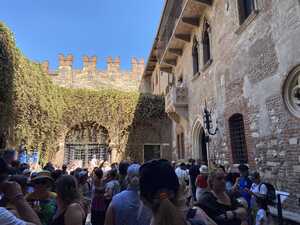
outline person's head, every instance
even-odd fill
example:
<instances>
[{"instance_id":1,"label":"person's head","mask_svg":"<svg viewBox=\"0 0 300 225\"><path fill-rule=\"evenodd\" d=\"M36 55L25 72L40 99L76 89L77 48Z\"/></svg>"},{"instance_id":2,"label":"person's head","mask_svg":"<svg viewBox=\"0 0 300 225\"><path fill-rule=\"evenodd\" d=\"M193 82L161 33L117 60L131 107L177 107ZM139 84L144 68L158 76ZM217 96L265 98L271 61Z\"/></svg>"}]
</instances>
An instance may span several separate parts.
<instances>
[{"instance_id":1,"label":"person's head","mask_svg":"<svg viewBox=\"0 0 300 225\"><path fill-rule=\"evenodd\" d=\"M224 172L221 168L217 168L209 173L208 180L209 188L215 192L224 192L226 189L226 176Z\"/></svg>"},{"instance_id":2,"label":"person's head","mask_svg":"<svg viewBox=\"0 0 300 225\"><path fill-rule=\"evenodd\" d=\"M65 175L63 176L62 176L57 180L55 184L56 188L57 198L64 206L67 206L74 202L79 201L80 199L80 195L78 189L77 181L76 180L73 176L69 175Z\"/></svg>"},{"instance_id":3,"label":"person's head","mask_svg":"<svg viewBox=\"0 0 300 225\"><path fill-rule=\"evenodd\" d=\"M155 224L160 225L180 225L185 223L181 214L177 200L179 193L179 188L180 188L178 179L172 166L168 161L164 160L154 160L148 162L141 166L140 171L140 191L141 197L144 203L152 210L154 218Z\"/></svg>"},{"instance_id":4,"label":"person's head","mask_svg":"<svg viewBox=\"0 0 300 225\"><path fill-rule=\"evenodd\" d=\"M99 180L102 180L103 176L103 170L101 168L97 168L94 172L95 177Z\"/></svg>"},{"instance_id":5,"label":"person's head","mask_svg":"<svg viewBox=\"0 0 300 225\"><path fill-rule=\"evenodd\" d=\"M113 180L117 179L118 174L116 169L111 169L108 173L108 178L109 180Z\"/></svg>"},{"instance_id":6,"label":"person's head","mask_svg":"<svg viewBox=\"0 0 300 225\"><path fill-rule=\"evenodd\" d=\"M244 164L240 164L238 167L238 169L240 173L241 177L247 177L249 174L249 167L248 166Z\"/></svg>"},{"instance_id":7,"label":"person's head","mask_svg":"<svg viewBox=\"0 0 300 225\"><path fill-rule=\"evenodd\" d=\"M199 170L200 174L203 176L208 176L208 167L206 165L202 165Z\"/></svg>"},{"instance_id":8,"label":"person's head","mask_svg":"<svg viewBox=\"0 0 300 225\"><path fill-rule=\"evenodd\" d=\"M127 174L126 181L127 179L128 188L138 189L139 187L139 173L140 165L138 164L133 164L129 166L127 170Z\"/></svg>"},{"instance_id":9,"label":"person's head","mask_svg":"<svg viewBox=\"0 0 300 225\"><path fill-rule=\"evenodd\" d=\"M64 164L62 167L62 170L65 172L67 169L67 165Z\"/></svg>"},{"instance_id":10,"label":"person's head","mask_svg":"<svg viewBox=\"0 0 300 225\"><path fill-rule=\"evenodd\" d=\"M38 172L36 176L35 177L31 179L31 184L33 185L35 193L36 192L43 192L48 191L48 189L52 186L53 182L53 178L51 177L51 173L49 171L45 170L44 171Z\"/></svg>"},{"instance_id":11,"label":"person's head","mask_svg":"<svg viewBox=\"0 0 300 225\"><path fill-rule=\"evenodd\" d=\"M122 161L121 163L120 161L119 167L119 171L120 175L125 177L127 174L127 170L129 166L130 165L128 161Z\"/></svg>"},{"instance_id":12,"label":"person's head","mask_svg":"<svg viewBox=\"0 0 300 225\"><path fill-rule=\"evenodd\" d=\"M195 165L195 160L193 159L189 159L189 163L192 165Z\"/></svg>"},{"instance_id":13,"label":"person's head","mask_svg":"<svg viewBox=\"0 0 300 225\"><path fill-rule=\"evenodd\" d=\"M87 182L88 178L88 172L84 170L83 170L79 172L78 175L78 182L81 184L83 184Z\"/></svg>"},{"instance_id":14,"label":"person's head","mask_svg":"<svg viewBox=\"0 0 300 225\"><path fill-rule=\"evenodd\" d=\"M63 171L58 169L56 170L52 172L51 171L51 176L55 182L59 177L61 177L63 175Z\"/></svg>"},{"instance_id":15,"label":"person's head","mask_svg":"<svg viewBox=\"0 0 300 225\"><path fill-rule=\"evenodd\" d=\"M256 184L260 184L261 180L259 172L255 172L257 171L253 172L250 176L251 181L255 183Z\"/></svg>"},{"instance_id":16,"label":"person's head","mask_svg":"<svg viewBox=\"0 0 300 225\"><path fill-rule=\"evenodd\" d=\"M6 163L10 165L16 158L16 154L15 150L9 149L10 150L5 150L3 153L3 158L6 162Z\"/></svg>"}]
</instances>

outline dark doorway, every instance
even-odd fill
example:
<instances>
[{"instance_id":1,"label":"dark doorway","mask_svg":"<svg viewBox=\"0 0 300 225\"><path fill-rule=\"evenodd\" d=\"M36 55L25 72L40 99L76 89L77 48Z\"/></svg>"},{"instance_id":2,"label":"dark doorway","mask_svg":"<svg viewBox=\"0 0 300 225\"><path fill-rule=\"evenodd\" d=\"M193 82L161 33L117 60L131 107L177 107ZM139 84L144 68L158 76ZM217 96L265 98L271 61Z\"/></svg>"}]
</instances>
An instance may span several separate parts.
<instances>
[{"instance_id":1,"label":"dark doorway","mask_svg":"<svg viewBox=\"0 0 300 225\"><path fill-rule=\"evenodd\" d=\"M161 158L160 149L160 145L144 145L144 162L145 162L155 159L159 159Z\"/></svg>"},{"instance_id":2,"label":"dark doorway","mask_svg":"<svg viewBox=\"0 0 300 225\"><path fill-rule=\"evenodd\" d=\"M205 132L203 128L201 128L201 130L199 134L199 154L203 163L206 163L204 164L208 165L208 158L207 149L206 140L206 136Z\"/></svg>"}]
</instances>

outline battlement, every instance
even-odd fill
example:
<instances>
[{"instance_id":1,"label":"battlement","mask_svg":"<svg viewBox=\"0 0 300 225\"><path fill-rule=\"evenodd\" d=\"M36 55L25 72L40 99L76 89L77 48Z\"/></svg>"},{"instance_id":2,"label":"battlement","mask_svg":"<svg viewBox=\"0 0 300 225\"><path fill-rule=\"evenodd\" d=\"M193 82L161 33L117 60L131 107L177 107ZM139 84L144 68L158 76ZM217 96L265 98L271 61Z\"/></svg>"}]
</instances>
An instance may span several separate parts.
<instances>
[{"instance_id":1,"label":"battlement","mask_svg":"<svg viewBox=\"0 0 300 225\"><path fill-rule=\"evenodd\" d=\"M57 71L62 70L73 70L73 65L74 57L71 53L66 56L62 55L64 54L59 54L58 61L59 59L59 63ZM105 62L107 62L106 71L108 74L113 73L118 73L122 72L121 69L121 61L119 56L113 59L110 55ZM97 71L97 56L90 56L84 55L82 58L82 71ZM134 56L131 60L131 73L136 74L134 75L142 74L144 69L145 64L144 59L137 60ZM43 61L41 64L42 68L44 72L49 73L49 61Z\"/></svg>"},{"instance_id":2,"label":"battlement","mask_svg":"<svg viewBox=\"0 0 300 225\"><path fill-rule=\"evenodd\" d=\"M82 88L97 88L106 86L120 88L124 87L124 89L137 89L141 79L144 69L145 64L143 59L138 60L137 58L133 57L131 60L131 70L122 70L120 57L113 58L110 56L106 58L106 68L101 70L97 69L97 57L84 55L82 58L82 68L78 69L73 69L74 56L70 54L66 56L60 53L58 58L59 64L57 70L50 70L48 61L45 61L40 64L43 71L51 77L54 82L61 86L69 87Z\"/></svg>"}]
</instances>

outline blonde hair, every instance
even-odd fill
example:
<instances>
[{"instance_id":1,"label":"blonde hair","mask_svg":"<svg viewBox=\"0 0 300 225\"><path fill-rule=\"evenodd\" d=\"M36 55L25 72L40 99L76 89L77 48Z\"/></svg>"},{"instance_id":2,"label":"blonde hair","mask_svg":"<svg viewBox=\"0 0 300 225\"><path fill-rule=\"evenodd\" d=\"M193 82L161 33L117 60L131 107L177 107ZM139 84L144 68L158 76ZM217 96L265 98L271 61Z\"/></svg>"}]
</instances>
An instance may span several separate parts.
<instances>
[{"instance_id":1,"label":"blonde hair","mask_svg":"<svg viewBox=\"0 0 300 225\"><path fill-rule=\"evenodd\" d=\"M155 210L154 217L154 224L157 225L186 225L185 219L184 218L183 213L180 209L180 205L178 203L178 197L180 196L177 196L172 199L173 198L166 198L160 199L158 205L157 210Z\"/></svg>"}]
</instances>

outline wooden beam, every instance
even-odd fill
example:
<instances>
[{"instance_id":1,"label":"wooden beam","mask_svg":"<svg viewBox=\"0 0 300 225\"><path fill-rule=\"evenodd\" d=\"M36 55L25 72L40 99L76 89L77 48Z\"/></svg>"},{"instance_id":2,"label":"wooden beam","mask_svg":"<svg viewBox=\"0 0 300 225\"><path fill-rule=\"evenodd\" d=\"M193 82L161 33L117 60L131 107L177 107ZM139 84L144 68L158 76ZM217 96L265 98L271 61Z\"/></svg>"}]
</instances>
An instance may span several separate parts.
<instances>
[{"instance_id":1,"label":"wooden beam","mask_svg":"<svg viewBox=\"0 0 300 225\"><path fill-rule=\"evenodd\" d=\"M172 54L179 56L182 56L183 52L183 50L178 48L169 48L168 51Z\"/></svg>"},{"instance_id":2,"label":"wooden beam","mask_svg":"<svg viewBox=\"0 0 300 225\"><path fill-rule=\"evenodd\" d=\"M173 72L172 67L165 66L161 66L160 68L160 72L161 71L168 73L172 73Z\"/></svg>"},{"instance_id":3,"label":"wooden beam","mask_svg":"<svg viewBox=\"0 0 300 225\"><path fill-rule=\"evenodd\" d=\"M200 18L198 17L182 17L182 22L183 22L189 25L197 27L200 25Z\"/></svg>"},{"instance_id":4,"label":"wooden beam","mask_svg":"<svg viewBox=\"0 0 300 225\"><path fill-rule=\"evenodd\" d=\"M189 34L175 34L175 38L186 42L190 42L191 38L191 35Z\"/></svg>"},{"instance_id":5,"label":"wooden beam","mask_svg":"<svg viewBox=\"0 0 300 225\"><path fill-rule=\"evenodd\" d=\"M212 4L212 0L194 0L195 2L209 6L213 5Z\"/></svg>"},{"instance_id":6,"label":"wooden beam","mask_svg":"<svg viewBox=\"0 0 300 225\"><path fill-rule=\"evenodd\" d=\"M165 59L164 62L169 65L174 66L178 65L177 64L177 60L175 59Z\"/></svg>"}]
</instances>

